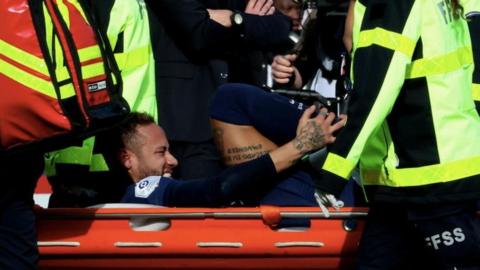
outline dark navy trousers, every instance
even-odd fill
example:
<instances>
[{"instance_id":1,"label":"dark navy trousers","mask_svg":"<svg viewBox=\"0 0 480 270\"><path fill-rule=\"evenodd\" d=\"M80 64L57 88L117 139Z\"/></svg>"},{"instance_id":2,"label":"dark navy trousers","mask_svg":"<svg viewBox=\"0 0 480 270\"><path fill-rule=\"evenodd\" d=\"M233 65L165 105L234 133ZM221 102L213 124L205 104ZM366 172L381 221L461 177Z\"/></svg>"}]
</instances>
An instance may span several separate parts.
<instances>
[{"instance_id":1,"label":"dark navy trousers","mask_svg":"<svg viewBox=\"0 0 480 270\"><path fill-rule=\"evenodd\" d=\"M376 203L371 206L366 225L359 248L357 269L362 270L402 270L407 269L418 270L422 269L443 270L469 270L480 269L480 220L476 212L477 208L474 202L458 204L449 204L429 206L405 206L397 204L384 204Z\"/></svg>"},{"instance_id":2,"label":"dark navy trousers","mask_svg":"<svg viewBox=\"0 0 480 270\"><path fill-rule=\"evenodd\" d=\"M35 216L33 210L33 194L38 179L42 173L43 169L43 154L39 153L24 152L22 156L16 157L11 156L7 158L0 159L0 268L2 270L17 270L36 269L39 255L38 256Z\"/></svg>"}]
</instances>

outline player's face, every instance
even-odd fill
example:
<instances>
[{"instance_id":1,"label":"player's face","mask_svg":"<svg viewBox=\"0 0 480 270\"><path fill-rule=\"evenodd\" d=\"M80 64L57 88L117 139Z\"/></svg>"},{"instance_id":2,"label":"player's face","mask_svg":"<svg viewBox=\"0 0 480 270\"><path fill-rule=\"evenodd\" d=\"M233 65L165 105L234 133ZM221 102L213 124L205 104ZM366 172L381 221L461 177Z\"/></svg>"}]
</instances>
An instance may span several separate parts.
<instances>
[{"instance_id":1,"label":"player's face","mask_svg":"<svg viewBox=\"0 0 480 270\"><path fill-rule=\"evenodd\" d=\"M162 128L155 124L149 124L149 125L137 127L137 133L136 135L138 140L135 144L137 149L130 149L132 153L131 164L131 174L135 181L137 181L149 176L170 176L174 167L176 167L178 163L176 159L169 151L169 145L165 133Z\"/></svg>"}]
</instances>

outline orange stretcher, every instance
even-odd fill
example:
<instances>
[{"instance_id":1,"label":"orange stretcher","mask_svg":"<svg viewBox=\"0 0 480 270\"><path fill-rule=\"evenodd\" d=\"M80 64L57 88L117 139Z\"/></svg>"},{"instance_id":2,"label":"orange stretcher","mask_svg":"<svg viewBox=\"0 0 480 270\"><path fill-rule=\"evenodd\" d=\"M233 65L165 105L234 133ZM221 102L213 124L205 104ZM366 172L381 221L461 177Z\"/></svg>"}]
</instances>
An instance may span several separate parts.
<instances>
[{"instance_id":1,"label":"orange stretcher","mask_svg":"<svg viewBox=\"0 0 480 270\"><path fill-rule=\"evenodd\" d=\"M287 269L351 269L364 225L364 220L368 209L346 208L334 213L328 219L316 207L282 207L264 206L256 208L166 208L151 206L140 208L133 208L139 206L122 204L97 208L73 209L36 209L38 226L38 242L40 253L39 269ZM308 218L311 222L310 228L300 228L278 229L276 225L281 219Z\"/></svg>"}]
</instances>

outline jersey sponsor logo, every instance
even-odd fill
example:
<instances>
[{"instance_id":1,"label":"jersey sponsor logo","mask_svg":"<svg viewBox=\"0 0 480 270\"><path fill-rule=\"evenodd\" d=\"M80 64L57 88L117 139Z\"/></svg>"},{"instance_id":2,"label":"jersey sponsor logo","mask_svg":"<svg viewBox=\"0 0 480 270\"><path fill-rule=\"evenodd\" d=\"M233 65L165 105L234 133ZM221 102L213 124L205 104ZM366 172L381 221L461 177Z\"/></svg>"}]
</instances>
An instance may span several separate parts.
<instances>
[{"instance_id":1,"label":"jersey sponsor logo","mask_svg":"<svg viewBox=\"0 0 480 270\"><path fill-rule=\"evenodd\" d=\"M425 239L427 246L433 247L436 250L440 249L442 245L447 247L450 246L454 245L456 243L460 243L464 241L465 241L466 237L462 230L463 229L457 227L457 228L453 229L453 231L445 231L438 234L435 234L429 237L426 237Z\"/></svg>"},{"instance_id":2,"label":"jersey sponsor logo","mask_svg":"<svg viewBox=\"0 0 480 270\"><path fill-rule=\"evenodd\" d=\"M148 198L152 193L158 186L161 178L160 176L151 176L142 180L136 184L135 189L135 197L142 198Z\"/></svg>"}]
</instances>

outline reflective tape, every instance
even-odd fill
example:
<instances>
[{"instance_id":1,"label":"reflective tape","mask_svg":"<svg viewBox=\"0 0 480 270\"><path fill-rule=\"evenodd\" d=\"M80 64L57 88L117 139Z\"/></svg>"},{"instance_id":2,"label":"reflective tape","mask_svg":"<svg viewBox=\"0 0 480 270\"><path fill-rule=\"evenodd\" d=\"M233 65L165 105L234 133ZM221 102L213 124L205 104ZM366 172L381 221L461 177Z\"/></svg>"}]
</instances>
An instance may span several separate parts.
<instances>
[{"instance_id":1,"label":"reflective tape","mask_svg":"<svg viewBox=\"0 0 480 270\"><path fill-rule=\"evenodd\" d=\"M375 29L360 31L359 38L357 48L368 47L372 45L376 45L384 47L392 50L401 52L409 58L412 56L416 45L415 41L409 38L398 33L386 30L382 28L375 28Z\"/></svg>"},{"instance_id":2,"label":"reflective tape","mask_svg":"<svg viewBox=\"0 0 480 270\"><path fill-rule=\"evenodd\" d=\"M80 49L78 51L79 58L81 63L84 62L95 59L101 59L102 54L101 53L100 48L96 45L94 46L92 46Z\"/></svg>"},{"instance_id":3,"label":"reflective tape","mask_svg":"<svg viewBox=\"0 0 480 270\"><path fill-rule=\"evenodd\" d=\"M5 61L0 58L0 73L16 82L21 84L31 89L39 92L52 98L57 99L57 95L51 82L38 77L31 74Z\"/></svg>"},{"instance_id":4,"label":"reflective tape","mask_svg":"<svg viewBox=\"0 0 480 270\"><path fill-rule=\"evenodd\" d=\"M0 53L8 58L29 68L48 77L50 77L46 64L43 58L40 58L27 52L16 47L8 43L3 40L0 40Z\"/></svg>"},{"instance_id":5,"label":"reflective tape","mask_svg":"<svg viewBox=\"0 0 480 270\"><path fill-rule=\"evenodd\" d=\"M407 68L406 74L406 78L409 79L429 76L434 75L443 74L455 71L460 69L465 66L473 63L473 56L471 51L471 47L464 47L456 50L450 53L443 55L435 57L429 58L425 58L413 61Z\"/></svg>"},{"instance_id":6,"label":"reflective tape","mask_svg":"<svg viewBox=\"0 0 480 270\"><path fill-rule=\"evenodd\" d=\"M480 101L480 84L475 84L475 82L472 86L472 96L475 101Z\"/></svg>"},{"instance_id":7,"label":"reflective tape","mask_svg":"<svg viewBox=\"0 0 480 270\"><path fill-rule=\"evenodd\" d=\"M387 169L388 174L381 173L380 171L362 171L362 180L365 185L385 185L393 187L407 187L420 186L432 184L449 182L477 175L480 175L480 157L476 157L470 159L455 161L447 163L412 168L392 169Z\"/></svg>"},{"instance_id":8,"label":"reflective tape","mask_svg":"<svg viewBox=\"0 0 480 270\"><path fill-rule=\"evenodd\" d=\"M133 50L129 52L121 53L116 53L115 56L116 61L118 66L120 70L130 69L147 64L149 63L151 54L151 49L152 50L150 45L145 45L147 46L140 47Z\"/></svg>"},{"instance_id":9,"label":"reflective tape","mask_svg":"<svg viewBox=\"0 0 480 270\"><path fill-rule=\"evenodd\" d=\"M327 157L323 166L323 169L341 177L347 180L350 178L351 173L355 167L356 164L340 156L333 153L328 153Z\"/></svg>"}]
</instances>

